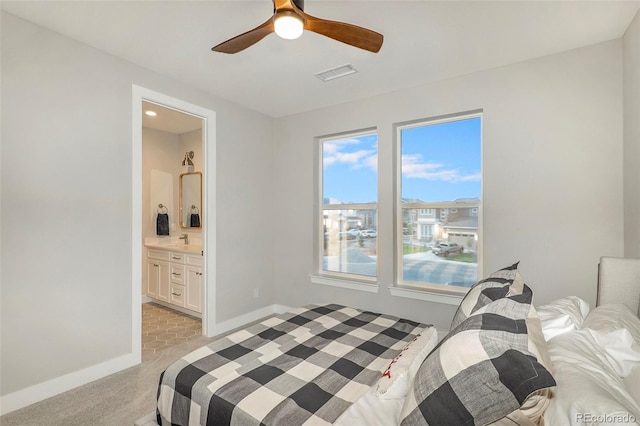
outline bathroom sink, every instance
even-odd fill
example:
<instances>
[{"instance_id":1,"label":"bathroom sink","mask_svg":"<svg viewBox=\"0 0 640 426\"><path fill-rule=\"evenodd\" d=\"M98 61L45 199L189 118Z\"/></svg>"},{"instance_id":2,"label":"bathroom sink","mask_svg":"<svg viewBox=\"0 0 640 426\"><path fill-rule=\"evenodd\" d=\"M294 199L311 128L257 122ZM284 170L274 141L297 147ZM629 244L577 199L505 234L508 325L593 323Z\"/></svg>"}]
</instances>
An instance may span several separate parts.
<instances>
[{"instance_id":1,"label":"bathroom sink","mask_svg":"<svg viewBox=\"0 0 640 426\"><path fill-rule=\"evenodd\" d=\"M192 244L177 243L173 244L166 245L172 249L176 249L188 251L201 251L203 247L199 244Z\"/></svg>"}]
</instances>

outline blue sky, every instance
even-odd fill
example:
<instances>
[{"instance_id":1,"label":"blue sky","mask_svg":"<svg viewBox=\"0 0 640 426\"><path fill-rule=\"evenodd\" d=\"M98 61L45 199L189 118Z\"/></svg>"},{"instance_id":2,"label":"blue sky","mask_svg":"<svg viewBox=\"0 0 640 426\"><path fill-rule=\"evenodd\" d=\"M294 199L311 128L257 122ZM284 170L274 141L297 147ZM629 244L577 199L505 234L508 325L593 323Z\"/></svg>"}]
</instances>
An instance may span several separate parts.
<instances>
[{"instance_id":1,"label":"blue sky","mask_svg":"<svg viewBox=\"0 0 640 426\"><path fill-rule=\"evenodd\" d=\"M481 167L480 152L481 122L480 117L425 126L403 129L401 133L402 177L402 198L412 198L424 201L449 201L458 198L467 198L480 197L480 179ZM363 203L377 201L377 134L368 135L325 141L323 145L323 196L333 198L344 203L352 202Z\"/></svg>"}]
</instances>

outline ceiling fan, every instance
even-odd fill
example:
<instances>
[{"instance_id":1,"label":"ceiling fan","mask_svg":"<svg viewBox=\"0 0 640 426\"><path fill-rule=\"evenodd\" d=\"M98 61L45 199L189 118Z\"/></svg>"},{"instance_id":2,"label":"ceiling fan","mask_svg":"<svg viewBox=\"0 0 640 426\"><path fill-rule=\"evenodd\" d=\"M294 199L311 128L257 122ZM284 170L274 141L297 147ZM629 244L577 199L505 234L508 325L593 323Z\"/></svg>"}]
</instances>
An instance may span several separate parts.
<instances>
[{"instance_id":1,"label":"ceiling fan","mask_svg":"<svg viewBox=\"0 0 640 426\"><path fill-rule=\"evenodd\" d=\"M377 32L347 23L332 21L314 17L304 12L304 0L273 0L274 6L274 14L265 22L259 26L213 47L213 51L232 54L243 50L256 43L274 31L283 38L292 39L298 38L304 30L311 31L356 47L373 52L378 52L382 46L383 36Z\"/></svg>"}]
</instances>

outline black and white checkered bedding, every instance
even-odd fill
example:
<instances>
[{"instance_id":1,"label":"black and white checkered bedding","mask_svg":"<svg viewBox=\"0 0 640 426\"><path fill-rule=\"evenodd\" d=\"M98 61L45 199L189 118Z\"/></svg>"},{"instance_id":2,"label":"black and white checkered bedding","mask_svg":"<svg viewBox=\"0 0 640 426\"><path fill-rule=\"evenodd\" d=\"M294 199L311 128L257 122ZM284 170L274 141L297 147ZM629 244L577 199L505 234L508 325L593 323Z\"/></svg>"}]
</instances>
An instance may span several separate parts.
<instances>
[{"instance_id":1,"label":"black and white checkered bedding","mask_svg":"<svg viewBox=\"0 0 640 426\"><path fill-rule=\"evenodd\" d=\"M538 424L551 398L555 380L548 369L550 365L539 320L532 304L533 291L522 282L520 293L500 298L479 308L465 319L442 340L421 366L413 381L413 392L409 393L403 409L402 426L437 425L486 425L507 417L514 424Z\"/></svg>"},{"instance_id":2,"label":"black and white checkered bedding","mask_svg":"<svg viewBox=\"0 0 640 426\"><path fill-rule=\"evenodd\" d=\"M419 323L333 304L308 306L274 317L225 337L197 350L177 361L161 375L158 393L157 420L160 425L325 425L335 422L341 414L375 384L392 359L427 326Z\"/></svg>"}]
</instances>

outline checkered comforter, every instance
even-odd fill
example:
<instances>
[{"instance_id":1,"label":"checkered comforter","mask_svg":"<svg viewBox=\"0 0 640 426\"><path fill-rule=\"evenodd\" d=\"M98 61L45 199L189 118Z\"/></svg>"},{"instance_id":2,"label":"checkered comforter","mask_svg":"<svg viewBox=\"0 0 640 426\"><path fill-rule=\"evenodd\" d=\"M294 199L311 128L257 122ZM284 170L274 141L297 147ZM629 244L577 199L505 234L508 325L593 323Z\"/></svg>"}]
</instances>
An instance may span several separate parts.
<instances>
[{"instance_id":1,"label":"checkered comforter","mask_svg":"<svg viewBox=\"0 0 640 426\"><path fill-rule=\"evenodd\" d=\"M325 425L333 423L346 409L376 383L387 366L400 350L427 326L414 322L337 305L309 305L272 318L225 337L197 350L177 361L161 375L158 393L157 421L161 425Z\"/></svg>"}]
</instances>

